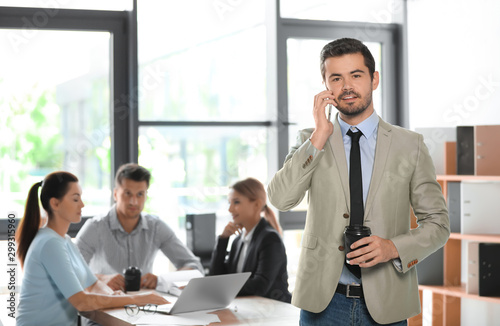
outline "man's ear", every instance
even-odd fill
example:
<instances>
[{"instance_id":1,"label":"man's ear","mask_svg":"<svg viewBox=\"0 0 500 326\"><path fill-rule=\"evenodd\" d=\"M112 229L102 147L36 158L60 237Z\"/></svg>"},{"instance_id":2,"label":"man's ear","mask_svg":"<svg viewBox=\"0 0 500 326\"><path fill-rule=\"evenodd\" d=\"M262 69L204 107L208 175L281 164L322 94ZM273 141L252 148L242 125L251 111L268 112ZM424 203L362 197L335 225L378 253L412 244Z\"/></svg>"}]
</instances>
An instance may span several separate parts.
<instances>
[{"instance_id":1,"label":"man's ear","mask_svg":"<svg viewBox=\"0 0 500 326\"><path fill-rule=\"evenodd\" d=\"M372 82L372 89L375 90L376 90L379 84L380 79L379 78L379 73L380 72L376 71L375 70Z\"/></svg>"},{"instance_id":2,"label":"man's ear","mask_svg":"<svg viewBox=\"0 0 500 326\"><path fill-rule=\"evenodd\" d=\"M117 187L115 186L113 190L113 198L116 203L117 200Z\"/></svg>"}]
</instances>

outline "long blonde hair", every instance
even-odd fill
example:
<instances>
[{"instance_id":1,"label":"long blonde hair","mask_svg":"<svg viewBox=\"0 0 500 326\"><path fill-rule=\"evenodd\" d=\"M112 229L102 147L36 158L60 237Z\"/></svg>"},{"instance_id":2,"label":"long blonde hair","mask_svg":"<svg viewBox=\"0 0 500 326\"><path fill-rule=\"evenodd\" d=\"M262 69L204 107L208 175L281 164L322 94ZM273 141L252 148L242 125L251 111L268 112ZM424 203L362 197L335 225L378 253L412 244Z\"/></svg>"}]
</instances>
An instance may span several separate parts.
<instances>
[{"instance_id":1,"label":"long blonde hair","mask_svg":"<svg viewBox=\"0 0 500 326\"><path fill-rule=\"evenodd\" d=\"M277 230L280 235L282 235L282 229L277 219L275 214L272 209L270 209L266 202L267 202L267 197L265 189L262 183L258 180L254 178L249 178L236 182L231 188L242 195L253 201L257 200L261 200L263 206L261 210L264 212L265 219L269 222L271 226Z\"/></svg>"}]
</instances>

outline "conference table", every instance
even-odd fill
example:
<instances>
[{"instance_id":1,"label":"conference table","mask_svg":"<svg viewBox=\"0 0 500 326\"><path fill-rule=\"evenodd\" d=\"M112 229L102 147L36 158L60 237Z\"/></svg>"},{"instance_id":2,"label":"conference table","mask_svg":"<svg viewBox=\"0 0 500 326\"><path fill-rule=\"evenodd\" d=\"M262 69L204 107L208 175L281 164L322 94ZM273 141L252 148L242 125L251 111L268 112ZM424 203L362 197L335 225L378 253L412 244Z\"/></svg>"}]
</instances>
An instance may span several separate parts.
<instances>
[{"instance_id":1,"label":"conference table","mask_svg":"<svg viewBox=\"0 0 500 326\"><path fill-rule=\"evenodd\" d=\"M221 322L214 322L207 324L211 326L242 325L298 325L299 319L300 309L287 303L257 296L248 296L244 297L237 297L227 308L210 312L207 314L216 314ZM87 312L81 312L80 314L104 326L118 326L143 325L134 323L139 319L125 315L124 308L119 309L110 309ZM168 322L170 316L155 314L158 322L154 325L178 325L180 324ZM142 311L138 314L145 314Z\"/></svg>"}]
</instances>

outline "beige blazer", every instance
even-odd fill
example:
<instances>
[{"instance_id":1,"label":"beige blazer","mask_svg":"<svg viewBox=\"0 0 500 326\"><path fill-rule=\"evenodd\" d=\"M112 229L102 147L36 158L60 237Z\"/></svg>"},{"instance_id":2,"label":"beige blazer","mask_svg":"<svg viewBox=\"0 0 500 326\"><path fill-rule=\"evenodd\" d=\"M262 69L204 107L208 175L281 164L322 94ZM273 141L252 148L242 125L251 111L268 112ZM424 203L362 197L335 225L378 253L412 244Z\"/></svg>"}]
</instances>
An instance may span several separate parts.
<instances>
[{"instance_id":1,"label":"beige blazer","mask_svg":"<svg viewBox=\"0 0 500 326\"><path fill-rule=\"evenodd\" d=\"M436 180L434 165L421 135L387 123L379 118L376 150L372 178L365 205L364 225L370 227L373 235L392 240L398 250L402 265L400 271L393 262L382 263L370 268L362 268L362 280L365 299L370 314L376 322L384 324L403 320L420 313L420 305L415 265L445 244L450 233L447 207L439 185ZM345 257L343 247L343 230L349 223L350 200L348 170L345 151L339 122L335 119L333 132L323 150L312 156L312 144L308 141L313 129L302 130L299 135L297 145L292 147L281 170L276 173L269 185L268 190L270 202L281 211L290 210L299 204L307 193L308 199L308 208L297 275L296 285L292 297L292 304L302 309L316 313L323 311L332 299L340 277ZM412 207L420 227L410 230L410 211Z\"/></svg>"}]
</instances>

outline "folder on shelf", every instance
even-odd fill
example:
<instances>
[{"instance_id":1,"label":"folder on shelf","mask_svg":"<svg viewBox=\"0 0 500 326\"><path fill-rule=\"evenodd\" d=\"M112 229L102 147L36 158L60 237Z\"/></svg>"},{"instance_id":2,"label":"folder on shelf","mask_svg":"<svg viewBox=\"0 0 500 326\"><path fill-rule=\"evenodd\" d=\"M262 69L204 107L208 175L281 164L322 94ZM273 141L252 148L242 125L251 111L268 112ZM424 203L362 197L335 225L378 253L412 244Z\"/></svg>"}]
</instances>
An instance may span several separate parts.
<instances>
[{"instance_id":1,"label":"folder on shelf","mask_svg":"<svg viewBox=\"0 0 500 326\"><path fill-rule=\"evenodd\" d=\"M460 208L461 214L461 234L500 234L500 182L496 181L461 181L461 204Z\"/></svg>"},{"instance_id":2,"label":"folder on shelf","mask_svg":"<svg viewBox=\"0 0 500 326\"><path fill-rule=\"evenodd\" d=\"M475 294L481 296L491 296L495 297L500 296L500 243L490 243L468 242L468 254L467 277L466 292L469 294Z\"/></svg>"},{"instance_id":3,"label":"folder on shelf","mask_svg":"<svg viewBox=\"0 0 500 326\"><path fill-rule=\"evenodd\" d=\"M475 127L475 175L500 175L500 152L498 149L500 146L500 125L479 125Z\"/></svg>"},{"instance_id":4,"label":"folder on shelf","mask_svg":"<svg viewBox=\"0 0 500 326\"><path fill-rule=\"evenodd\" d=\"M448 141L444 143L444 174L451 175L456 175L457 173L457 163L456 158L457 160L456 147L456 141L452 142Z\"/></svg>"},{"instance_id":5,"label":"folder on shelf","mask_svg":"<svg viewBox=\"0 0 500 326\"><path fill-rule=\"evenodd\" d=\"M466 292L469 294L479 294L479 246L479 242L468 242L467 261L467 275Z\"/></svg>"},{"instance_id":6,"label":"folder on shelf","mask_svg":"<svg viewBox=\"0 0 500 326\"><path fill-rule=\"evenodd\" d=\"M457 144L456 148L457 158L457 175L474 175L475 171L474 142L474 126L457 126L456 131L456 138Z\"/></svg>"}]
</instances>

